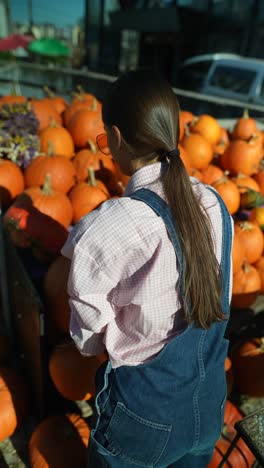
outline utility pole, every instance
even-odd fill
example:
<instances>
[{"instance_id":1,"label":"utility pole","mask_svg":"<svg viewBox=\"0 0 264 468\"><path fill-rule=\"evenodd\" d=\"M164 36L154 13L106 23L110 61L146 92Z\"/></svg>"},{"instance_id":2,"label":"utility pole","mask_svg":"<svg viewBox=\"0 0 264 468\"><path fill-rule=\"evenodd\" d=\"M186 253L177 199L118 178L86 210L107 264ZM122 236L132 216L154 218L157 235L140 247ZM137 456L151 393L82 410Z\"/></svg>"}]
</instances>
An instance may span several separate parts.
<instances>
[{"instance_id":1,"label":"utility pole","mask_svg":"<svg viewBox=\"0 0 264 468\"><path fill-rule=\"evenodd\" d=\"M28 18L29 26L29 30L32 31L33 23L33 9L32 0L28 0Z\"/></svg>"},{"instance_id":2,"label":"utility pole","mask_svg":"<svg viewBox=\"0 0 264 468\"><path fill-rule=\"evenodd\" d=\"M12 27L11 18L10 7L9 0L4 0L4 6L6 13L6 18L7 24L8 34L11 34Z\"/></svg>"}]
</instances>

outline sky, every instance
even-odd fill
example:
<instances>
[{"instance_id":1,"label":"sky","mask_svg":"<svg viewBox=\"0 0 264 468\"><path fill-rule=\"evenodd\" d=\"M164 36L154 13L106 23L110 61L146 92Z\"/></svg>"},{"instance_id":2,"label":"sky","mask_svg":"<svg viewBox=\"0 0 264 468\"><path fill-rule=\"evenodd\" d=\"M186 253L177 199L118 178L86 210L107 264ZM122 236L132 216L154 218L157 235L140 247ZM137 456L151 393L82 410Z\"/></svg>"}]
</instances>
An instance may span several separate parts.
<instances>
[{"instance_id":1,"label":"sky","mask_svg":"<svg viewBox=\"0 0 264 468\"><path fill-rule=\"evenodd\" d=\"M84 15L84 10L85 0L55 0L51 1L47 0L32 0L33 10L33 21L36 23L52 23L59 27L63 27L76 24L76 22ZM28 22L28 0L9 0L11 16L12 21L24 23Z\"/></svg>"}]
</instances>

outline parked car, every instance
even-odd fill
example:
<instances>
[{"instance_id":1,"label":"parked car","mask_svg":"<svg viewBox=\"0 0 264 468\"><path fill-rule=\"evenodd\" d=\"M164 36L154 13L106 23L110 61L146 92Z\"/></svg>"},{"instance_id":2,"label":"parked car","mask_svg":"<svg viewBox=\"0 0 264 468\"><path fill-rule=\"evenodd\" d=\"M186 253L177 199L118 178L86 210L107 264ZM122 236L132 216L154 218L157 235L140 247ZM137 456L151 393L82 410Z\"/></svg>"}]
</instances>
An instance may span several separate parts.
<instances>
[{"instance_id":1,"label":"parked car","mask_svg":"<svg viewBox=\"0 0 264 468\"><path fill-rule=\"evenodd\" d=\"M227 98L238 101L257 105L264 106L264 60L239 56L240 55L225 53L215 53L195 56L184 61L180 68L176 85L182 88L200 92L208 95Z\"/></svg>"}]
</instances>

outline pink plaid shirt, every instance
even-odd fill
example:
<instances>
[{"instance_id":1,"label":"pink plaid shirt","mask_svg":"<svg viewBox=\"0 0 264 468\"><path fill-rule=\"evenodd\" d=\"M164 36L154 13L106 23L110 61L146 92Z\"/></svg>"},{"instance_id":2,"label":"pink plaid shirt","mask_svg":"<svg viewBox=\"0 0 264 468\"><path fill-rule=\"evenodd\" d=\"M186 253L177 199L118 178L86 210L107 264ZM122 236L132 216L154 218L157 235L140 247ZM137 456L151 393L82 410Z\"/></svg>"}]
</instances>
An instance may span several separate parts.
<instances>
[{"instance_id":1,"label":"pink plaid shirt","mask_svg":"<svg viewBox=\"0 0 264 468\"><path fill-rule=\"evenodd\" d=\"M161 218L149 207L144 203L126 197L140 187L149 188L164 198L161 182L158 179L161 171L162 163L157 163L141 168L131 177L123 197L106 201L98 209L83 217L71 232L67 241L62 250L62 254L72 260L68 284L71 312L70 333L82 355L97 355L106 348L113 367L125 365L138 365L145 362L158 353L168 341L180 333L184 326L180 312L180 303L175 286L178 278L177 264L174 249L169 239L165 225ZM201 198L201 202L208 213L212 224L216 258L221 261L222 223L220 207L215 196L198 180L191 178L194 190Z\"/></svg>"}]
</instances>

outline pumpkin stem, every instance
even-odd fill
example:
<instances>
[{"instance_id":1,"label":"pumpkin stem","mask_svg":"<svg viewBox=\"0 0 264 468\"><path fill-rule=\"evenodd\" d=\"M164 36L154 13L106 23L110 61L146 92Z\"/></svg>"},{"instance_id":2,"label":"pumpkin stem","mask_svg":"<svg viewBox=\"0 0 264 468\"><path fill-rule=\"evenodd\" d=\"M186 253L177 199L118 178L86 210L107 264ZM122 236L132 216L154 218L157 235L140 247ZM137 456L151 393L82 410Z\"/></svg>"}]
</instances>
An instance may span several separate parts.
<instances>
[{"instance_id":1,"label":"pumpkin stem","mask_svg":"<svg viewBox=\"0 0 264 468\"><path fill-rule=\"evenodd\" d=\"M42 188L42 193L46 195L50 195L52 193L51 186L51 176L50 174L46 174L46 175L43 187Z\"/></svg>"},{"instance_id":2,"label":"pumpkin stem","mask_svg":"<svg viewBox=\"0 0 264 468\"><path fill-rule=\"evenodd\" d=\"M58 127L58 125L54 118L52 117L50 120L49 128L50 127Z\"/></svg>"},{"instance_id":3,"label":"pumpkin stem","mask_svg":"<svg viewBox=\"0 0 264 468\"><path fill-rule=\"evenodd\" d=\"M186 124L188 123L184 124L184 128L185 134L186 136L190 136L190 130L188 124Z\"/></svg>"},{"instance_id":4,"label":"pumpkin stem","mask_svg":"<svg viewBox=\"0 0 264 468\"><path fill-rule=\"evenodd\" d=\"M95 154L96 152L97 154L97 148L94 142L90 139L88 139L88 142L90 146L91 152Z\"/></svg>"},{"instance_id":5,"label":"pumpkin stem","mask_svg":"<svg viewBox=\"0 0 264 468\"><path fill-rule=\"evenodd\" d=\"M242 270L243 268L244 273L249 273L251 269L249 264L248 264L247 260L244 260L242 266Z\"/></svg>"},{"instance_id":6,"label":"pumpkin stem","mask_svg":"<svg viewBox=\"0 0 264 468\"><path fill-rule=\"evenodd\" d=\"M244 109L243 114L243 118L249 118L249 114L248 109Z\"/></svg>"},{"instance_id":7,"label":"pumpkin stem","mask_svg":"<svg viewBox=\"0 0 264 468\"><path fill-rule=\"evenodd\" d=\"M90 186L95 187L96 185L96 181L94 169L91 167L89 167L88 170L88 182Z\"/></svg>"},{"instance_id":8,"label":"pumpkin stem","mask_svg":"<svg viewBox=\"0 0 264 468\"><path fill-rule=\"evenodd\" d=\"M54 150L54 146L52 142L53 141L48 140L48 148L47 155L50 156L54 156L55 152Z\"/></svg>"},{"instance_id":9,"label":"pumpkin stem","mask_svg":"<svg viewBox=\"0 0 264 468\"><path fill-rule=\"evenodd\" d=\"M97 111L98 105L97 99L94 97L91 105L91 110L96 111Z\"/></svg>"},{"instance_id":10,"label":"pumpkin stem","mask_svg":"<svg viewBox=\"0 0 264 468\"><path fill-rule=\"evenodd\" d=\"M77 85L76 87L79 94L85 94L85 92L82 86L81 85Z\"/></svg>"},{"instance_id":11,"label":"pumpkin stem","mask_svg":"<svg viewBox=\"0 0 264 468\"><path fill-rule=\"evenodd\" d=\"M45 85L43 88L46 93L48 96L48 97L52 98L55 97L55 93L47 86Z\"/></svg>"}]
</instances>

